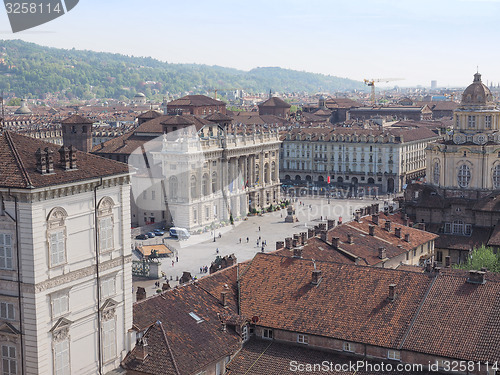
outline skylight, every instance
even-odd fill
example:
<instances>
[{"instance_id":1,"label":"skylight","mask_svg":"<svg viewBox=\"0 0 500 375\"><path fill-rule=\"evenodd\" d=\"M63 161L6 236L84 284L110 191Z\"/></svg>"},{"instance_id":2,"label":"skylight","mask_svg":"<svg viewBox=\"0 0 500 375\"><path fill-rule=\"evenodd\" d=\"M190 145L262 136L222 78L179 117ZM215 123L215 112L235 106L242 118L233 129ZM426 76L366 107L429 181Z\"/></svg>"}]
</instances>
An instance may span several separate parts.
<instances>
[{"instance_id":1,"label":"skylight","mask_svg":"<svg viewBox=\"0 0 500 375\"><path fill-rule=\"evenodd\" d=\"M203 319L198 316L193 312L190 312L189 315L198 323L204 322L203 321Z\"/></svg>"}]
</instances>

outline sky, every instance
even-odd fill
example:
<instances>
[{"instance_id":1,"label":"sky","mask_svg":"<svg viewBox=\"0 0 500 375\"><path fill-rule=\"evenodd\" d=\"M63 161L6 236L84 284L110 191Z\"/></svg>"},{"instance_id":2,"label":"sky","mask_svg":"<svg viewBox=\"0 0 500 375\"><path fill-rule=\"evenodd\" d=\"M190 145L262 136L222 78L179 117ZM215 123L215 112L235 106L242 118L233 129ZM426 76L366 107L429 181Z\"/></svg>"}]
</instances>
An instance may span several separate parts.
<instances>
[{"instance_id":1,"label":"sky","mask_svg":"<svg viewBox=\"0 0 500 375\"><path fill-rule=\"evenodd\" d=\"M12 34L5 9L0 9L0 39L19 39L47 46L111 52L137 56L148 56L172 63L194 63L223 66L246 70L258 67L277 66L296 70L327 74L359 80L397 78L402 80L387 83L379 83L380 87L430 85L431 80L436 80L439 87L462 87L472 82L473 75L478 68L484 82L500 83L500 58L498 18L500 14L500 0L307 0L218 0L206 1L196 0L182 1L160 0L81 0L74 9L53 21L23 32Z\"/></svg>"}]
</instances>

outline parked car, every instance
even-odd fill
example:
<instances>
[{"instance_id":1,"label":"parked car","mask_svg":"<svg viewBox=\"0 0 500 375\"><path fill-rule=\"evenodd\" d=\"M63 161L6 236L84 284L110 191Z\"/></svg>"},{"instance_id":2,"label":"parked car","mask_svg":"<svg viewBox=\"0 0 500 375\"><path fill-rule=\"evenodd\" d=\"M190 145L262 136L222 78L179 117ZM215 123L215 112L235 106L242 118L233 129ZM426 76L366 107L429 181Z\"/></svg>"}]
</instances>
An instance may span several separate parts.
<instances>
[{"instance_id":1,"label":"parked car","mask_svg":"<svg viewBox=\"0 0 500 375\"><path fill-rule=\"evenodd\" d=\"M149 238L154 238L155 237L155 233L153 232L148 232L147 235Z\"/></svg>"},{"instance_id":2,"label":"parked car","mask_svg":"<svg viewBox=\"0 0 500 375\"><path fill-rule=\"evenodd\" d=\"M140 234L135 237L135 238L139 240L144 240L150 238L145 234Z\"/></svg>"},{"instance_id":3,"label":"parked car","mask_svg":"<svg viewBox=\"0 0 500 375\"><path fill-rule=\"evenodd\" d=\"M156 236L162 236L166 233L163 230L159 229L154 229L154 231L153 231Z\"/></svg>"}]
</instances>

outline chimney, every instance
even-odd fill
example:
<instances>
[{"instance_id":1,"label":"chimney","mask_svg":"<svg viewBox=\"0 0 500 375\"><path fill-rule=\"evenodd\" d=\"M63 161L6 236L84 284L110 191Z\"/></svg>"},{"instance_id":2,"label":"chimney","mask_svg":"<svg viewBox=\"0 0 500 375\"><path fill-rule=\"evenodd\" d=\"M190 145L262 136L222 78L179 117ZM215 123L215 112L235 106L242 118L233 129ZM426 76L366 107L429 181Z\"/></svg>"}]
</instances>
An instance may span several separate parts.
<instances>
[{"instance_id":1,"label":"chimney","mask_svg":"<svg viewBox=\"0 0 500 375\"><path fill-rule=\"evenodd\" d=\"M276 244L276 250L278 250L284 248L284 241L277 241Z\"/></svg>"},{"instance_id":2,"label":"chimney","mask_svg":"<svg viewBox=\"0 0 500 375\"><path fill-rule=\"evenodd\" d=\"M226 331L226 324L225 322L221 322L221 331L224 332Z\"/></svg>"},{"instance_id":3,"label":"chimney","mask_svg":"<svg viewBox=\"0 0 500 375\"><path fill-rule=\"evenodd\" d=\"M451 266L451 258L450 256L446 256L445 259L445 266L446 268L450 268Z\"/></svg>"},{"instance_id":4,"label":"chimney","mask_svg":"<svg viewBox=\"0 0 500 375\"><path fill-rule=\"evenodd\" d=\"M469 273L469 277L467 280L468 283L477 284L485 284L486 280L485 281L485 276L486 272L484 271L470 270Z\"/></svg>"},{"instance_id":5,"label":"chimney","mask_svg":"<svg viewBox=\"0 0 500 375\"><path fill-rule=\"evenodd\" d=\"M46 174L47 172L47 161L46 163L47 157L46 152L40 148L35 152L36 160L37 171L41 173L42 174Z\"/></svg>"},{"instance_id":6,"label":"chimney","mask_svg":"<svg viewBox=\"0 0 500 375\"><path fill-rule=\"evenodd\" d=\"M163 283L162 287L162 291L165 291L170 289L169 281L167 280Z\"/></svg>"},{"instance_id":7,"label":"chimney","mask_svg":"<svg viewBox=\"0 0 500 375\"><path fill-rule=\"evenodd\" d=\"M227 307L227 294L228 292L224 290L224 291L221 292L221 303L223 307Z\"/></svg>"},{"instance_id":8,"label":"chimney","mask_svg":"<svg viewBox=\"0 0 500 375\"><path fill-rule=\"evenodd\" d=\"M139 287L137 288L136 297L136 301L140 301L146 299L146 292L144 287Z\"/></svg>"},{"instance_id":9,"label":"chimney","mask_svg":"<svg viewBox=\"0 0 500 375\"><path fill-rule=\"evenodd\" d=\"M428 273L432 271L432 264L429 262L425 264L425 272L429 272Z\"/></svg>"},{"instance_id":10,"label":"chimney","mask_svg":"<svg viewBox=\"0 0 500 375\"><path fill-rule=\"evenodd\" d=\"M376 203L372 205L372 212L377 213L379 212L379 205L380 204Z\"/></svg>"},{"instance_id":11,"label":"chimney","mask_svg":"<svg viewBox=\"0 0 500 375\"><path fill-rule=\"evenodd\" d=\"M315 225L314 228L314 236L318 235L320 231L319 225Z\"/></svg>"},{"instance_id":12,"label":"chimney","mask_svg":"<svg viewBox=\"0 0 500 375\"><path fill-rule=\"evenodd\" d=\"M399 238L401 238L401 227L396 227L395 230L395 236Z\"/></svg>"},{"instance_id":13,"label":"chimney","mask_svg":"<svg viewBox=\"0 0 500 375\"><path fill-rule=\"evenodd\" d=\"M69 152L70 166L71 169L76 169L77 167L77 158L76 156L77 150L72 144L69 148Z\"/></svg>"},{"instance_id":14,"label":"chimney","mask_svg":"<svg viewBox=\"0 0 500 375\"><path fill-rule=\"evenodd\" d=\"M320 223L319 226L320 231L326 231L327 227L326 223Z\"/></svg>"},{"instance_id":15,"label":"chimney","mask_svg":"<svg viewBox=\"0 0 500 375\"><path fill-rule=\"evenodd\" d=\"M397 295L396 294L395 287L396 289L396 284L390 284L389 287L389 294L388 298L390 301L394 301L395 300Z\"/></svg>"},{"instance_id":16,"label":"chimney","mask_svg":"<svg viewBox=\"0 0 500 375\"><path fill-rule=\"evenodd\" d=\"M384 207L384 213L387 217L389 213L389 208L388 207Z\"/></svg>"},{"instance_id":17,"label":"chimney","mask_svg":"<svg viewBox=\"0 0 500 375\"><path fill-rule=\"evenodd\" d=\"M148 355L148 346L147 341L145 337L142 337L137 341L134 352L135 359L142 362L145 360Z\"/></svg>"},{"instance_id":18,"label":"chimney","mask_svg":"<svg viewBox=\"0 0 500 375\"><path fill-rule=\"evenodd\" d=\"M410 241L410 235L411 234L407 233L405 235L405 241L409 243Z\"/></svg>"},{"instance_id":19,"label":"chimney","mask_svg":"<svg viewBox=\"0 0 500 375\"><path fill-rule=\"evenodd\" d=\"M339 247L339 237L332 237L331 241L332 243L332 247L336 249Z\"/></svg>"},{"instance_id":20,"label":"chimney","mask_svg":"<svg viewBox=\"0 0 500 375\"><path fill-rule=\"evenodd\" d=\"M292 239L292 248L294 248L298 246L298 240L296 239Z\"/></svg>"},{"instance_id":21,"label":"chimney","mask_svg":"<svg viewBox=\"0 0 500 375\"><path fill-rule=\"evenodd\" d=\"M379 247L378 251L379 253L378 257L381 259L385 259L386 257L386 248L384 247Z\"/></svg>"},{"instance_id":22,"label":"chimney","mask_svg":"<svg viewBox=\"0 0 500 375\"><path fill-rule=\"evenodd\" d=\"M317 285L320 283L322 276L322 271L320 270L316 270L316 269L312 271L312 282L311 280L312 285Z\"/></svg>"},{"instance_id":23,"label":"chimney","mask_svg":"<svg viewBox=\"0 0 500 375\"><path fill-rule=\"evenodd\" d=\"M377 214L373 214L372 217L372 221L374 225L378 225L379 223L379 215Z\"/></svg>"},{"instance_id":24,"label":"chimney","mask_svg":"<svg viewBox=\"0 0 500 375\"><path fill-rule=\"evenodd\" d=\"M385 225L385 230L389 232L391 231L391 222L390 220L386 220Z\"/></svg>"},{"instance_id":25,"label":"chimney","mask_svg":"<svg viewBox=\"0 0 500 375\"><path fill-rule=\"evenodd\" d=\"M297 245L300 245L301 243L301 239L300 234L293 234L293 239L297 241Z\"/></svg>"},{"instance_id":26,"label":"chimney","mask_svg":"<svg viewBox=\"0 0 500 375\"><path fill-rule=\"evenodd\" d=\"M390 215L392 212L393 214L394 208L391 204L389 207L389 211Z\"/></svg>"},{"instance_id":27,"label":"chimney","mask_svg":"<svg viewBox=\"0 0 500 375\"><path fill-rule=\"evenodd\" d=\"M302 232L300 233L301 239L301 243L304 244L306 243L307 237L307 232Z\"/></svg>"},{"instance_id":28,"label":"chimney","mask_svg":"<svg viewBox=\"0 0 500 375\"><path fill-rule=\"evenodd\" d=\"M286 239L285 237L285 246L287 249L291 249L292 247L292 243L293 239L291 237L287 237Z\"/></svg>"},{"instance_id":29,"label":"chimney","mask_svg":"<svg viewBox=\"0 0 500 375\"><path fill-rule=\"evenodd\" d=\"M64 170L68 170L72 168L71 167L69 153L70 152L68 147L62 146L58 151L60 155L60 162L61 166Z\"/></svg>"},{"instance_id":30,"label":"chimney","mask_svg":"<svg viewBox=\"0 0 500 375\"><path fill-rule=\"evenodd\" d=\"M352 244L353 244L353 237L351 233L348 233L347 236L347 243Z\"/></svg>"},{"instance_id":31,"label":"chimney","mask_svg":"<svg viewBox=\"0 0 500 375\"><path fill-rule=\"evenodd\" d=\"M302 258L302 247L298 247L293 249L293 257L296 258Z\"/></svg>"},{"instance_id":32,"label":"chimney","mask_svg":"<svg viewBox=\"0 0 500 375\"><path fill-rule=\"evenodd\" d=\"M375 226L373 225L369 225L369 234L370 236L374 236L374 232Z\"/></svg>"},{"instance_id":33,"label":"chimney","mask_svg":"<svg viewBox=\"0 0 500 375\"><path fill-rule=\"evenodd\" d=\"M409 219L408 215L405 215L404 221L404 225L407 226L409 226Z\"/></svg>"},{"instance_id":34,"label":"chimney","mask_svg":"<svg viewBox=\"0 0 500 375\"><path fill-rule=\"evenodd\" d=\"M423 222L421 222L417 224L417 229L424 231L425 231L425 223Z\"/></svg>"},{"instance_id":35,"label":"chimney","mask_svg":"<svg viewBox=\"0 0 500 375\"><path fill-rule=\"evenodd\" d=\"M358 211L356 211L354 215L355 215L355 216L354 220L358 222L360 221L361 213Z\"/></svg>"},{"instance_id":36,"label":"chimney","mask_svg":"<svg viewBox=\"0 0 500 375\"><path fill-rule=\"evenodd\" d=\"M54 164L53 155L53 151L47 147L45 150L47 157L47 173L53 173L54 171Z\"/></svg>"},{"instance_id":37,"label":"chimney","mask_svg":"<svg viewBox=\"0 0 500 375\"><path fill-rule=\"evenodd\" d=\"M327 230L333 229L335 226L335 220L331 219L328 219L327 222Z\"/></svg>"},{"instance_id":38,"label":"chimney","mask_svg":"<svg viewBox=\"0 0 500 375\"><path fill-rule=\"evenodd\" d=\"M320 239L325 242L327 241L327 232L326 230L322 230L321 232L320 230Z\"/></svg>"},{"instance_id":39,"label":"chimney","mask_svg":"<svg viewBox=\"0 0 500 375\"><path fill-rule=\"evenodd\" d=\"M315 233L314 235L314 229L310 228L308 230L308 238L310 238L314 237Z\"/></svg>"}]
</instances>

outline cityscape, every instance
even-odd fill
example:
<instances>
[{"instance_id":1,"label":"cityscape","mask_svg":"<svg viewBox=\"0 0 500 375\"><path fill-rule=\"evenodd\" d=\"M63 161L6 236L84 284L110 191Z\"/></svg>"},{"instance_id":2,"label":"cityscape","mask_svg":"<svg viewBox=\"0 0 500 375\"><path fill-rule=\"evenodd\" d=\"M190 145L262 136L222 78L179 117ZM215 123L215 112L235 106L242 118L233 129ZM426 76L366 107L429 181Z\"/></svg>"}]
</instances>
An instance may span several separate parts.
<instances>
[{"instance_id":1,"label":"cityscape","mask_svg":"<svg viewBox=\"0 0 500 375\"><path fill-rule=\"evenodd\" d=\"M500 1L444 1L438 4L402 4L384 0L354 4L318 1L306 6L292 0L239 5L194 3L190 11L183 4L140 5L129 0L120 5L66 1L27 9L66 9L50 19L23 19L13 1L0 16L13 30L0 32L0 374L4 375L265 375L306 374L500 374L500 74L494 62L497 51L477 51L493 42L499 32L492 26ZM465 26L477 27L477 46L470 45ZM433 32L447 29L449 41L436 37ZM190 27L179 21L189 15ZM380 50L372 48L377 37Z\"/></svg>"}]
</instances>

